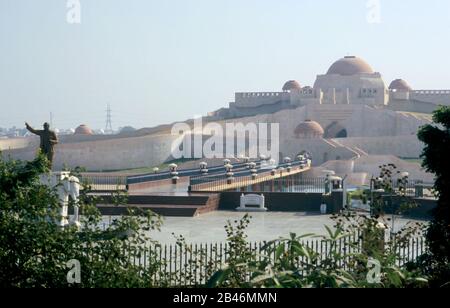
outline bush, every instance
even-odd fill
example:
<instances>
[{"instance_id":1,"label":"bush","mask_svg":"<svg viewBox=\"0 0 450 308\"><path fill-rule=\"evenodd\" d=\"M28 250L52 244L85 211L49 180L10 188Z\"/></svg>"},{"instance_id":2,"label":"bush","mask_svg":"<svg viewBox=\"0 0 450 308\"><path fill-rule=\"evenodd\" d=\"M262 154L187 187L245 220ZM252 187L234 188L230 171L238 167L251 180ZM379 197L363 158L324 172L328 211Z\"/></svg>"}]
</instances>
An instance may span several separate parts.
<instances>
[{"instance_id":1,"label":"bush","mask_svg":"<svg viewBox=\"0 0 450 308\"><path fill-rule=\"evenodd\" d=\"M384 242L384 231L380 233L380 225L385 225L379 217L369 217L352 213L347 213L334 216L336 223L334 230L326 226L328 236L315 236L311 234L299 236L291 232L290 238L282 238L267 243L263 248L263 255L258 255L248 256L246 251L242 250L237 254L239 262L227 262L226 266L214 274L208 282L208 286L217 287L270 288L274 287L295 288L303 287L320 288L333 288L416 287L426 287L428 283L427 278L415 269L400 268L395 263L401 259L399 253L400 249L407 246L411 238L419 234L421 229L421 225L409 225L404 228L393 238L388 242ZM329 248L324 254L307 245L303 240L308 237L320 238ZM238 233L231 238L232 242L245 243L245 237L242 228L248 225L248 216L237 224ZM379 273L371 270L371 264L379 265ZM235 273L240 273L240 278L236 279Z\"/></svg>"},{"instance_id":2,"label":"bush","mask_svg":"<svg viewBox=\"0 0 450 308\"><path fill-rule=\"evenodd\" d=\"M149 212L145 213L130 210L130 215L115 221L104 231L100 226L101 216L95 205L98 200L90 195L86 186L80 197L80 206L82 213L82 229L79 233L75 226L61 228L54 222L60 220L58 199L55 191L40 183L39 175L48 171L46 159L40 156L32 162L8 161L0 159L0 287L68 287L67 273L71 270L66 266L69 260L78 260L81 265L81 283L76 285L80 287L153 287L152 275L159 267L157 261L149 262L154 265L146 268L132 264L129 256L129 252L140 253L144 244L152 240L145 235L145 231L159 229L161 219Z\"/></svg>"}]
</instances>

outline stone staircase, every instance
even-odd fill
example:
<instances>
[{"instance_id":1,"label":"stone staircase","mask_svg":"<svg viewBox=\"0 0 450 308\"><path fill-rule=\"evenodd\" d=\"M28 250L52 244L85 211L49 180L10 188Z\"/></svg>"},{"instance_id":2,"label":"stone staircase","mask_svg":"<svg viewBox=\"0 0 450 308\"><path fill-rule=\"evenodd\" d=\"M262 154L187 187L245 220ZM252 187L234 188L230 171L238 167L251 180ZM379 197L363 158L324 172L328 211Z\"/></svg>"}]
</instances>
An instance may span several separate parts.
<instances>
[{"instance_id":1,"label":"stone staircase","mask_svg":"<svg viewBox=\"0 0 450 308\"><path fill-rule=\"evenodd\" d=\"M368 156L369 154L363 150L355 146L348 146L343 144L337 139L327 139L327 142L331 145L336 148L339 147L344 148L353 153L354 155L353 160L355 160L359 158L364 156Z\"/></svg>"},{"instance_id":2,"label":"stone staircase","mask_svg":"<svg viewBox=\"0 0 450 308\"><path fill-rule=\"evenodd\" d=\"M328 105L322 104L324 105L316 106L312 111L321 118L325 122L330 122L328 123L336 122L340 122L350 118L354 111L354 107L351 105Z\"/></svg>"},{"instance_id":3,"label":"stone staircase","mask_svg":"<svg viewBox=\"0 0 450 308\"><path fill-rule=\"evenodd\" d=\"M110 197L103 197L104 204L97 206L102 214L114 216L127 214L127 207L133 207L145 210L151 210L156 213L163 216L180 217L193 217L213 211L217 210L219 206L220 194L205 194L183 195L169 195L159 194L155 195L130 195L128 198L128 205L122 205L118 206L112 205L112 201Z\"/></svg>"},{"instance_id":4,"label":"stone staircase","mask_svg":"<svg viewBox=\"0 0 450 308\"><path fill-rule=\"evenodd\" d=\"M432 115L428 114L419 113L407 112L403 112L399 111L398 113L407 118L413 118L417 120L428 122L432 123Z\"/></svg>"}]
</instances>

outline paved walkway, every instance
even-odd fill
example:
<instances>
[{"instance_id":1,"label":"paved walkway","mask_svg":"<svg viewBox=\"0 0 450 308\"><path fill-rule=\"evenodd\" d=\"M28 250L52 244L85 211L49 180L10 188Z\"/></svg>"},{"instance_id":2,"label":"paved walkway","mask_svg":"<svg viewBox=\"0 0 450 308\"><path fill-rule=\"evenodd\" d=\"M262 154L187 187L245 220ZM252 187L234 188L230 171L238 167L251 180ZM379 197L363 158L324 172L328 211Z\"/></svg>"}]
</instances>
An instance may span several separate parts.
<instances>
[{"instance_id":1,"label":"paved walkway","mask_svg":"<svg viewBox=\"0 0 450 308\"><path fill-rule=\"evenodd\" d=\"M236 212L218 211L192 218L165 217L161 232L153 232L151 237L165 244L174 243L175 240L172 234L183 235L189 243L207 243L222 242L226 240L226 234L224 227L228 220L234 221L242 218L245 214ZM314 233L320 235L325 235L326 231L323 225L333 226L334 222L331 220L329 215L314 215L303 213L292 213L269 212L265 213L251 213L252 219L247 231L249 241L260 241L276 239L280 237L288 237L290 232L300 234ZM396 229L400 228L410 221L416 222L417 221L403 218L396 218Z\"/></svg>"}]
</instances>

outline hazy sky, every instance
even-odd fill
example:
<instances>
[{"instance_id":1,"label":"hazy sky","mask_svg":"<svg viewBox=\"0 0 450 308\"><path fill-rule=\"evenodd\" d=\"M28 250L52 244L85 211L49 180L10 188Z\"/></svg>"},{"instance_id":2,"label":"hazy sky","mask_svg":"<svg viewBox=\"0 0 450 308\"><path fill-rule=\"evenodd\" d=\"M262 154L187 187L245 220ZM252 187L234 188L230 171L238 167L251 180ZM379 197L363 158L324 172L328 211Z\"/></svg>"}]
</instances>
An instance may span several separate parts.
<instances>
[{"instance_id":1,"label":"hazy sky","mask_svg":"<svg viewBox=\"0 0 450 308\"><path fill-rule=\"evenodd\" d=\"M81 24L70 24L66 22L67 0L0 0L0 127L21 126L26 119L36 126L49 119L49 112L53 113L55 127L70 128L84 122L94 128L104 128L106 103L110 103L113 110L113 127L129 125L141 127L181 120L226 106L233 100L235 91L279 91L286 80L297 79L303 85L312 85L317 74L323 74L335 60L349 54L363 57L378 71L382 73L387 84L394 78L404 78L416 89L450 89L450 0L381 0L381 24L372 24L367 22L368 0L160 0L81 0Z\"/></svg>"}]
</instances>

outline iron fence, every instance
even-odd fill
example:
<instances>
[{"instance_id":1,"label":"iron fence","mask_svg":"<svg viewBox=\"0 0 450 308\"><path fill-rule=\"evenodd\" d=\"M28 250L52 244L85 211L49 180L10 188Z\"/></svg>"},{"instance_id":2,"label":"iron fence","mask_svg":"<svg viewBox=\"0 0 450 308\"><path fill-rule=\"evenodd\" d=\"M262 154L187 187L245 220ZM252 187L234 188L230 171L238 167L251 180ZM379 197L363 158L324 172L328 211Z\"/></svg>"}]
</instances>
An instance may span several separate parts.
<instances>
[{"instance_id":1,"label":"iron fence","mask_svg":"<svg viewBox=\"0 0 450 308\"><path fill-rule=\"evenodd\" d=\"M147 268L153 262L159 267L154 269L154 281L166 280L167 284L174 286L201 286L206 284L209 278L226 264L231 252L230 246L226 243L216 243L212 244L187 244L158 245L149 247L138 253L132 253L132 264ZM317 259L314 265L320 266L325 259L333 259L337 266L345 270L350 268L353 255L361 252L363 248L363 241L360 235L354 234L333 241L321 239L306 239L301 242L304 247L316 254ZM411 238L408 243L396 248L396 265L401 267L410 262L414 261L426 252L426 244L423 237ZM267 258L274 262L276 257L276 252L281 243L273 241L271 249L267 249L267 242L252 242L247 244L248 251L253 256L255 261L260 261ZM306 274L307 269L303 266L311 263L307 256L301 256L296 261L301 274ZM271 255L267 255L267 251L271 251ZM283 248L287 251L288 245Z\"/></svg>"},{"instance_id":2,"label":"iron fence","mask_svg":"<svg viewBox=\"0 0 450 308\"><path fill-rule=\"evenodd\" d=\"M263 191L272 192L290 192L319 193L325 193L326 178L319 177L313 178L307 178L300 176L295 177L275 179L272 183L268 183L263 187Z\"/></svg>"},{"instance_id":3,"label":"iron fence","mask_svg":"<svg viewBox=\"0 0 450 308\"><path fill-rule=\"evenodd\" d=\"M89 185L93 191L114 191L119 190L123 191L127 189L127 177L125 176L108 175L100 174L82 174L80 179L85 185Z\"/></svg>"},{"instance_id":4,"label":"iron fence","mask_svg":"<svg viewBox=\"0 0 450 308\"><path fill-rule=\"evenodd\" d=\"M422 198L424 197L431 198L435 197L434 187L434 183L424 183L423 181L419 180L408 180L408 182L403 184L403 186L398 182L397 181L393 181L392 186L396 193L400 193L400 189L404 189L404 192L406 196Z\"/></svg>"},{"instance_id":5,"label":"iron fence","mask_svg":"<svg viewBox=\"0 0 450 308\"><path fill-rule=\"evenodd\" d=\"M230 181L224 176L218 176L203 178L199 178L190 181L191 191L207 191L211 192L220 191L260 192L288 192L297 193L301 192L308 193L325 193L325 178L305 178L300 175L290 175L286 171L285 176L279 178L275 178L268 173L259 175L255 180L250 176L238 177Z\"/></svg>"},{"instance_id":6,"label":"iron fence","mask_svg":"<svg viewBox=\"0 0 450 308\"><path fill-rule=\"evenodd\" d=\"M395 263L399 266L403 266L408 263L417 260L417 258L421 256L425 253L427 248L426 243L426 239L423 237L416 237L411 239L404 245L398 246L396 250L397 259Z\"/></svg>"}]
</instances>

